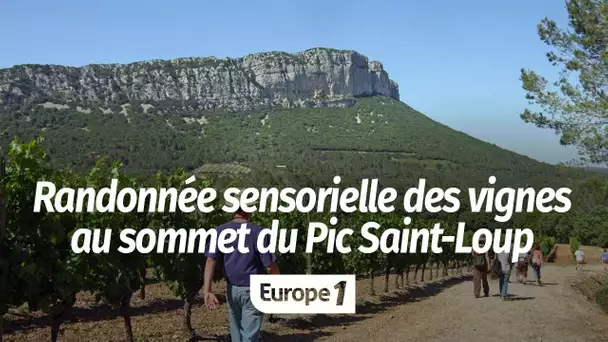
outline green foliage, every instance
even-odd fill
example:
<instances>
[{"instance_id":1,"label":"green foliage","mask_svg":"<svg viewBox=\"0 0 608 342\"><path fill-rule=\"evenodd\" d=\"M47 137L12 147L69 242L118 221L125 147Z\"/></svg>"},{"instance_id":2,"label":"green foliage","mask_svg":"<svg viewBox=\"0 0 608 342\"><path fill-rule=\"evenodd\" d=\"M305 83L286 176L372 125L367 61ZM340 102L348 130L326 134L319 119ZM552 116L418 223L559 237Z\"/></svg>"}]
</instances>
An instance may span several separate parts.
<instances>
[{"instance_id":1,"label":"green foliage","mask_svg":"<svg viewBox=\"0 0 608 342\"><path fill-rule=\"evenodd\" d=\"M549 225L554 227L554 231L546 234L556 236L558 240L565 241L570 236L575 237L582 245L594 245L599 246L603 245L608 237L606 233L608 230L608 197L605 196L608 191L608 181L600 177L593 177L582 182L573 193L571 198L573 206L570 212L558 215L559 219L548 221Z\"/></svg>"},{"instance_id":2,"label":"green foliage","mask_svg":"<svg viewBox=\"0 0 608 342\"><path fill-rule=\"evenodd\" d=\"M109 186L112 179L118 179L119 192L123 187L138 188L150 183L158 186L183 188L186 172L179 169L169 175L159 175L152 181L147 182L122 172L120 163L110 163L102 159L85 175L78 175L66 170L49 168L46 152L41 148L39 139L25 144L15 139L9 147L6 174L0 185L6 190L3 194L7 215L6 235L0 239L2 246L0 257L0 315L4 315L10 306L18 306L27 301L31 310L40 310L51 315L55 320L75 303L75 294L80 291L91 291L105 298L113 305L120 308L125 319L127 339L132 340L128 310L133 292L144 287L146 267L152 266L159 270L160 279L169 283L176 294L185 297L185 293L195 295L202 283L202 273L200 265L204 260L200 254L152 254L152 257L135 252L127 254L118 251L119 243L112 243L107 253L73 253L70 242L77 229L82 227L98 229L102 232L98 244L93 234L93 246L104 245L105 237L110 233L116 239L124 229L131 228L139 231L145 228L172 227L191 228L217 225L222 215L187 215L183 213L150 213L90 212L73 213L46 212L44 205L40 212L34 212L34 197L37 181L52 181L57 187L82 188L90 187L96 189ZM211 182L206 180L193 185L210 188ZM59 324L53 324L52 335L56 338Z\"/></svg>"},{"instance_id":3,"label":"green foliage","mask_svg":"<svg viewBox=\"0 0 608 342\"><path fill-rule=\"evenodd\" d=\"M597 245L602 248L608 248L608 230L604 230L598 238L597 241Z\"/></svg>"},{"instance_id":4,"label":"green foliage","mask_svg":"<svg viewBox=\"0 0 608 342\"><path fill-rule=\"evenodd\" d=\"M572 206L568 213L541 213L537 211L532 213L522 213L515 215L514 221L517 227L525 227L533 229L537 238L537 242L541 243L544 236L553 237L555 241L547 241L549 246L553 246L555 242L568 243L570 237L575 237L582 245L590 245L603 246L608 238L608 198L606 194L608 190L608 182L605 178L595 176L576 184L570 197Z\"/></svg>"},{"instance_id":5,"label":"green foliage","mask_svg":"<svg viewBox=\"0 0 608 342\"><path fill-rule=\"evenodd\" d=\"M566 0L569 17L569 29L559 28L555 21L545 18L538 26L538 33L541 40L552 49L546 54L551 65L560 66L560 72L556 81L551 83L545 78L532 71L522 69L521 76L523 87L527 92L526 97L531 103L540 106L540 111L536 112L526 109L521 116L524 121L533 123L540 127L553 129L560 135L562 144L575 145L588 160L595 163L608 163L608 77L608 4L605 0Z\"/></svg>"},{"instance_id":6,"label":"green foliage","mask_svg":"<svg viewBox=\"0 0 608 342\"><path fill-rule=\"evenodd\" d=\"M544 243L545 244L551 248L556 245L556 240L554 237L546 236L541 236L538 238L538 242L542 244Z\"/></svg>"},{"instance_id":7,"label":"green foliage","mask_svg":"<svg viewBox=\"0 0 608 342\"><path fill-rule=\"evenodd\" d=\"M412 186L420 177L437 186L486 186L489 175L496 175L500 184L542 187L552 185L565 186L584 176L584 172L566 168L562 170L486 143L436 122L398 101L386 97L358 98L355 106L346 108L281 108L233 113L186 110L168 101L152 103L158 114L143 113L138 105L111 107L112 112L103 114L100 108L92 107L90 115L79 112L74 103L67 109L45 108L39 105L25 105L17 109L6 107L0 108L0 127L5 127L0 143L7 142L14 136L31 138L41 134L45 135L44 147L52 157L54 166L71 165L76 171L83 172L94 166L97 159L103 156L121 162L126 172L147 175L183 168L190 171L207 164L238 164L251 170L247 180L270 184L288 184L276 181L288 174L289 186L300 186L313 179L317 184L330 182L336 173L343 177L343 185L356 183L362 178L378 176L386 186L401 188Z\"/></svg>"},{"instance_id":8,"label":"green foliage","mask_svg":"<svg viewBox=\"0 0 608 342\"><path fill-rule=\"evenodd\" d=\"M151 263L155 268L155 277L167 283L174 294L183 299L192 299L203 285L203 281L205 257L199 253L169 253L166 248L164 253L151 253L150 258ZM188 214L177 210L176 212L156 213L152 215L149 226L157 231L162 228L176 227L174 229L201 227L206 228L216 226L229 219L219 211L208 214L202 214L197 211ZM186 186L185 182L189 175L181 168L168 175L158 174L154 185L158 188L176 188L179 193L187 187L191 187L195 189L201 189L214 186L209 180L198 180ZM217 207L217 201L208 204ZM200 247L197 243L194 247L198 251Z\"/></svg>"},{"instance_id":9,"label":"green foliage","mask_svg":"<svg viewBox=\"0 0 608 342\"><path fill-rule=\"evenodd\" d=\"M542 252L545 256L549 255L556 243L556 241L554 237L544 236L540 236L536 235L535 238L536 242L540 244L540 247Z\"/></svg>"},{"instance_id":10,"label":"green foliage","mask_svg":"<svg viewBox=\"0 0 608 342\"><path fill-rule=\"evenodd\" d=\"M78 291L82 276L77 270L76 257L70 253L68 237L74 226L70 220L57 214L34 212L34 195L37 181L50 180L59 185L64 183L63 179L54 174L47 164L47 157L38 139L24 144L15 139L9 147L6 176L1 182L5 190L4 199L6 207L6 235L2 240L2 254L0 258L0 315L5 314L9 305L19 305L27 301L31 309L39 309L52 315L56 315L75 303L74 293Z\"/></svg>"},{"instance_id":11,"label":"green foliage","mask_svg":"<svg viewBox=\"0 0 608 342\"><path fill-rule=\"evenodd\" d=\"M298 238L296 246L296 253L276 253L277 257L277 263L281 270L288 270L296 274L305 274L307 270L306 256L304 252L305 247L306 227L308 227L308 222L312 220L310 215L295 212L293 213L277 213L273 214L267 213L254 213L252 216L252 220L257 224L263 227L272 227L272 220L278 220L281 228L293 230L297 230L298 234ZM290 239L286 238L287 244Z\"/></svg>"},{"instance_id":12,"label":"green foliage","mask_svg":"<svg viewBox=\"0 0 608 342\"><path fill-rule=\"evenodd\" d=\"M572 255L573 254L579 249L580 245L580 243L576 237L571 237L569 240L569 242Z\"/></svg>"}]
</instances>

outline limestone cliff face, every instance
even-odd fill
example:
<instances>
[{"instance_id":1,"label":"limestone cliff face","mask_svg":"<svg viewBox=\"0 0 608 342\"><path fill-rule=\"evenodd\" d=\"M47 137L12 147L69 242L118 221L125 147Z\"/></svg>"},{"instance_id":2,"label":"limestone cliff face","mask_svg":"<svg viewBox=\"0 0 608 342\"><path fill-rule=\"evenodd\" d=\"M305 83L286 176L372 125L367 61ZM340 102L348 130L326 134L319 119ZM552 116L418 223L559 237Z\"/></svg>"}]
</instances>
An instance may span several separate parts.
<instances>
[{"instance_id":1,"label":"limestone cliff face","mask_svg":"<svg viewBox=\"0 0 608 342\"><path fill-rule=\"evenodd\" d=\"M182 58L170 60L156 60L126 64L89 65L81 67L71 67L55 65L20 65L0 70L0 104L39 103L47 101L106 106L125 103L133 100L151 103L162 101L174 101L186 103L203 109L246 110L274 106L289 107L347 105L357 97L381 95L399 99L398 85L391 80L380 62L370 61L364 56L354 51L350 51L316 48L293 54L278 52L254 54L241 58Z\"/></svg>"}]
</instances>

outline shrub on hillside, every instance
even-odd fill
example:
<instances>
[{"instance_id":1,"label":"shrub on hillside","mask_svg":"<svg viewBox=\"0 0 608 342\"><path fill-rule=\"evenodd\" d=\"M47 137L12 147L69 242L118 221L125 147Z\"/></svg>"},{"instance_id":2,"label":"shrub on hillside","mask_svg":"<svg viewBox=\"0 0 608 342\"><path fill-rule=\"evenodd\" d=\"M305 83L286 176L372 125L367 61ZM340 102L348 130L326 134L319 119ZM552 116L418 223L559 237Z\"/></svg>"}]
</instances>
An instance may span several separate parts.
<instances>
[{"instance_id":1,"label":"shrub on hillside","mask_svg":"<svg viewBox=\"0 0 608 342\"><path fill-rule=\"evenodd\" d=\"M598 239L597 243L599 247L604 248L608 248L608 231L604 231L600 236Z\"/></svg>"},{"instance_id":2,"label":"shrub on hillside","mask_svg":"<svg viewBox=\"0 0 608 342\"><path fill-rule=\"evenodd\" d=\"M572 254L573 254L577 251L580 246L580 243L577 238L573 237L571 237L569 241L570 246Z\"/></svg>"},{"instance_id":3,"label":"shrub on hillside","mask_svg":"<svg viewBox=\"0 0 608 342\"><path fill-rule=\"evenodd\" d=\"M540 245L541 250L544 256L548 256L551 251L551 249L548 244L549 243L544 242L543 241Z\"/></svg>"},{"instance_id":4,"label":"shrub on hillside","mask_svg":"<svg viewBox=\"0 0 608 342\"><path fill-rule=\"evenodd\" d=\"M552 250L556 243L556 239L554 237L544 236L541 236L537 237L536 242L540 244L540 247L542 252L544 256L548 256Z\"/></svg>"}]
</instances>

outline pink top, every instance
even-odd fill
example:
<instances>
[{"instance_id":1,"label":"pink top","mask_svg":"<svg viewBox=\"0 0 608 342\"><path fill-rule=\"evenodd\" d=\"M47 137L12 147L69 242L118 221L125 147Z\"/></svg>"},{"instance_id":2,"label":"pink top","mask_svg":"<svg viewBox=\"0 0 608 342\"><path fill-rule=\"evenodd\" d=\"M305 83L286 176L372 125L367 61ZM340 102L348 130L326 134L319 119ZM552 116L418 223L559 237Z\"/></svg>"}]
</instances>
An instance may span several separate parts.
<instances>
[{"instance_id":1,"label":"pink top","mask_svg":"<svg viewBox=\"0 0 608 342\"><path fill-rule=\"evenodd\" d=\"M533 264L537 264L539 265L542 263L543 255L541 250L535 250L533 251L532 252L532 260Z\"/></svg>"}]
</instances>

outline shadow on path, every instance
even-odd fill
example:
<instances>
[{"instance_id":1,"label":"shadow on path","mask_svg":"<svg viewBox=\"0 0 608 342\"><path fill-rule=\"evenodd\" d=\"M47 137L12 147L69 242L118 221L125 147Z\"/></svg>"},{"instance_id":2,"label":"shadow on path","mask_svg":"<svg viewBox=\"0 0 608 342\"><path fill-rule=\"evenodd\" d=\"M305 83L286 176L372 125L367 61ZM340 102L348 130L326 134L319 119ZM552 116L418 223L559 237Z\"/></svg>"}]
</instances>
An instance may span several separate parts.
<instances>
[{"instance_id":1,"label":"shadow on path","mask_svg":"<svg viewBox=\"0 0 608 342\"><path fill-rule=\"evenodd\" d=\"M532 300L536 298L534 297L528 297L512 296L507 296L507 301L513 301L528 300Z\"/></svg>"},{"instance_id":2,"label":"shadow on path","mask_svg":"<svg viewBox=\"0 0 608 342\"><path fill-rule=\"evenodd\" d=\"M515 294L507 294L507 301L527 300L532 300L536 298L534 297L525 297L519 296ZM501 297L500 294L495 294L490 297L497 298Z\"/></svg>"},{"instance_id":3,"label":"shadow on path","mask_svg":"<svg viewBox=\"0 0 608 342\"><path fill-rule=\"evenodd\" d=\"M69 310L62 321L62 323L74 323L110 320L122 317L120 310L106 304L102 304L89 307L74 307ZM143 305L130 308L129 313L131 317L143 316L143 315L164 313L183 309L184 301L180 299L154 299ZM24 331L51 326L52 322L50 317L46 315L38 317L33 317L26 315L13 314L12 316L21 318L13 318L4 321L4 332L7 333L19 331ZM195 306L204 305L204 300L200 297L196 297L193 303ZM225 294L216 294L220 304L226 303L226 298Z\"/></svg>"},{"instance_id":4,"label":"shadow on path","mask_svg":"<svg viewBox=\"0 0 608 342\"><path fill-rule=\"evenodd\" d=\"M69 323L86 322L115 319L122 316L119 310L114 308L110 305L101 305L86 308L80 307L74 307L67 312L66 316L61 323ZM143 315L173 311L183 309L184 301L177 299L155 299L143 306L131 307L129 311L131 317L141 316ZM8 333L16 331L25 331L38 328L46 327L50 327L51 323L51 318L47 315L40 317L36 317L22 316L23 318L10 319L5 321L4 331ZM196 300L194 304L202 304L202 300Z\"/></svg>"},{"instance_id":5,"label":"shadow on path","mask_svg":"<svg viewBox=\"0 0 608 342\"><path fill-rule=\"evenodd\" d=\"M286 335L277 335L269 332L261 331L260 342L265 342L269 341L276 342L298 342L313 341L319 338L324 337L331 335L330 333L318 331L310 332L297 333ZM189 340L189 342L200 341L207 341L228 342L232 342L230 335L220 335L222 336L204 337L196 337Z\"/></svg>"}]
</instances>

